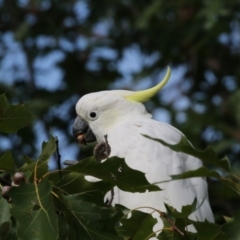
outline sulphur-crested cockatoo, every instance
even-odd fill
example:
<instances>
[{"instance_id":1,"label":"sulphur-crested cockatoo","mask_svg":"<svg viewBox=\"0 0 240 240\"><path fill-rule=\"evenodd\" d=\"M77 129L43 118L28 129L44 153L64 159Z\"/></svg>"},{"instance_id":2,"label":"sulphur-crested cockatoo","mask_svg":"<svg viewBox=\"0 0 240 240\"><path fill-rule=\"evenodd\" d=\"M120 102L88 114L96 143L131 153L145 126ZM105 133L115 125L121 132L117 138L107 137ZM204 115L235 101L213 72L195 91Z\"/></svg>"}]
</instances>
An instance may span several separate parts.
<instances>
[{"instance_id":1,"label":"sulphur-crested cockatoo","mask_svg":"<svg viewBox=\"0 0 240 240\"><path fill-rule=\"evenodd\" d=\"M104 136L107 135L109 144L111 148L111 152L109 157L116 156L120 158L125 158L126 163L130 168L138 170L144 173L149 183L156 183L171 179L171 175L179 174L187 171L196 169L202 166L201 160L181 152L176 152L157 142L142 135L147 135L153 138L161 139L170 144L174 144L178 143L183 135L179 130L167 124L152 119L152 115L147 112L145 106L141 103L148 100L153 96L165 85L169 78L171 73L169 67L166 74L162 81L154 87L146 90L136 92L123 90L102 91L85 95L77 102L76 107L77 118L76 118L73 129L75 136L81 141L87 143L95 140L99 143L104 142ZM214 222L212 211L209 204L207 183L204 178L199 177L182 180L171 181L157 184L163 191L136 193L125 192L117 188L114 189L114 198L113 203L119 203L131 209L142 207L151 207L165 212L164 202L178 210L181 211L182 206L192 204L195 198L197 199L198 209L188 217L193 220ZM154 231L160 230L162 226L161 223L154 227ZM152 212L152 209L140 209L147 212Z\"/></svg>"}]
</instances>

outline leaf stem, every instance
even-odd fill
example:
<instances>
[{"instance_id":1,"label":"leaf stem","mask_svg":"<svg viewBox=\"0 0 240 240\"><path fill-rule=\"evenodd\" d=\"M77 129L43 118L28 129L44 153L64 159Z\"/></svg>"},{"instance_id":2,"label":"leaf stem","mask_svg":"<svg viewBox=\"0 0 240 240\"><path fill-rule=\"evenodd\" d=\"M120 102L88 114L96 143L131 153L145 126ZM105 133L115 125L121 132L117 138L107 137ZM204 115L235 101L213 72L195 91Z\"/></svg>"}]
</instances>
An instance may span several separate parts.
<instances>
[{"instance_id":1,"label":"leaf stem","mask_svg":"<svg viewBox=\"0 0 240 240\"><path fill-rule=\"evenodd\" d=\"M44 178L49 175L56 172L59 172L59 170L54 170L50 172L48 172L41 177Z\"/></svg>"}]
</instances>

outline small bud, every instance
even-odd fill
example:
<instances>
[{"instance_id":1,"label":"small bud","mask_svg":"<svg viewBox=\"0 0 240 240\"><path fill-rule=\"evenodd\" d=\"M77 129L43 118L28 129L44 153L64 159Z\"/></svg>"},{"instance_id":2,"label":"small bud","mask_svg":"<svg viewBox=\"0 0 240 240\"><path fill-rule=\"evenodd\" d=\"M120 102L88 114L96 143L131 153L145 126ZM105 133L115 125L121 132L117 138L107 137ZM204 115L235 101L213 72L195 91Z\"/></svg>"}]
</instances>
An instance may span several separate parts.
<instances>
[{"instance_id":1,"label":"small bud","mask_svg":"<svg viewBox=\"0 0 240 240\"><path fill-rule=\"evenodd\" d=\"M13 177L13 180L11 185L14 186L19 186L21 182L25 182L25 178L24 174L20 172L16 172Z\"/></svg>"},{"instance_id":2,"label":"small bud","mask_svg":"<svg viewBox=\"0 0 240 240\"><path fill-rule=\"evenodd\" d=\"M2 189L2 197L4 198L9 202L11 202L12 201L8 193L11 188L11 186L3 186Z\"/></svg>"}]
</instances>

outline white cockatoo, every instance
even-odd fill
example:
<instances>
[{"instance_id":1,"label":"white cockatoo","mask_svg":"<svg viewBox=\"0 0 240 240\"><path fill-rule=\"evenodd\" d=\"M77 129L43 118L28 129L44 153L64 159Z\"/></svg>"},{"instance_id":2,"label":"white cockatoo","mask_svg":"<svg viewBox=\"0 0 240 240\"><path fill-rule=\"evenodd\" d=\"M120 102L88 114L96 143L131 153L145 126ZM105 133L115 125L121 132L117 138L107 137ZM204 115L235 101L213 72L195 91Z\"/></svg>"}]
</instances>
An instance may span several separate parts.
<instances>
[{"instance_id":1,"label":"white cockatoo","mask_svg":"<svg viewBox=\"0 0 240 240\"><path fill-rule=\"evenodd\" d=\"M181 152L176 152L154 140L145 137L144 135L163 140L169 144L177 144L183 135L179 130L165 123L159 122L153 119L151 114L147 112L146 108L142 103L148 100L158 92L167 82L171 73L170 68L168 68L166 75L162 81L154 87L146 90L136 92L123 90L102 91L85 95L76 103L76 110L77 116L73 128L74 134L80 142L84 143L91 142L95 140L99 143L104 142L104 136L107 135L111 151L109 157L116 156L120 158L124 158L126 163L130 168L138 170L144 173L149 183L156 183L163 191L137 193L125 192L116 187L114 190L114 198L113 203L119 203L131 209L146 207L139 209L148 212L154 211L148 208L149 207L165 211L165 203L170 205L179 211L186 205L192 204L196 197L198 208L188 217L193 220L214 222L213 214L209 204L207 183L205 178L200 177L181 180L177 180L159 183L171 179L171 175L179 174L191 170L195 170L202 166L201 160ZM163 226L159 216L153 216L158 218L158 224L154 226L154 231L159 231Z\"/></svg>"}]
</instances>

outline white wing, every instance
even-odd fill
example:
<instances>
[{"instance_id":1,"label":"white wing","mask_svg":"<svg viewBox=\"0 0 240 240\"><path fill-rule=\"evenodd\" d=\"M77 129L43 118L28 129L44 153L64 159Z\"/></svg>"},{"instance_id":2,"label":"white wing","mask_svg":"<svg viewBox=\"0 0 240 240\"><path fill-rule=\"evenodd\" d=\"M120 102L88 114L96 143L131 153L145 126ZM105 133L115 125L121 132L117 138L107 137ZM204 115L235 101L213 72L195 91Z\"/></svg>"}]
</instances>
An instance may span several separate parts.
<instances>
[{"instance_id":1,"label":"white wing","mask_svg":"<svg viewBox=\"0 0 240 240\"><path fill-rule=\"evenodd\" d=\"M144 134L156 138L161 139L170 144L175 144L179 142L183 134L172 126L150 119L145 119L142 121L134 121L123 124L112 131L108 136L109 143L112 149L111 156L116 156L124 158L129 167L144 172L148 181L154 183L171 179L170 175L179 174L186 171L196 169L202 166L202 162L198 159L192 156L180 152L176 152L165 146L141 135ZM203 221L206 219L211 222L215 222L213 216L209 203L207 185L205 178L189 178L191 179L171 181L166 183L157 184L163 191L156 192L134 193L124 192L118 189L115 189L114 203L120 203L131 209L145 206L156 208L165 212L164 202L171 205L179 211L181 211L182 206L191 204L196 197L199 207L189 218L194 220ZM153 211L147 207L144 211L149 212Z\"/></svg>"}]
</instances>

